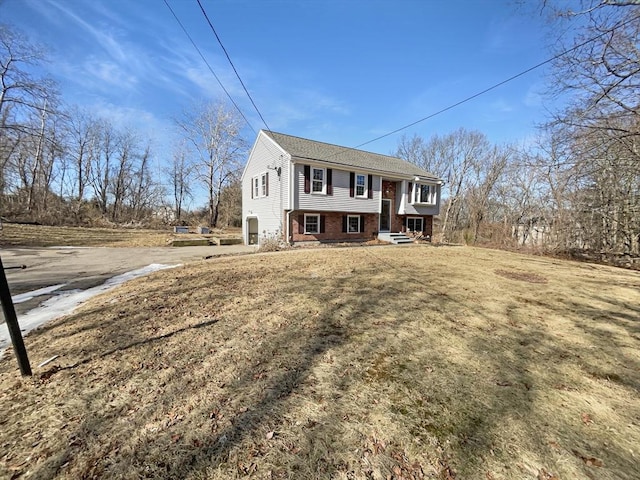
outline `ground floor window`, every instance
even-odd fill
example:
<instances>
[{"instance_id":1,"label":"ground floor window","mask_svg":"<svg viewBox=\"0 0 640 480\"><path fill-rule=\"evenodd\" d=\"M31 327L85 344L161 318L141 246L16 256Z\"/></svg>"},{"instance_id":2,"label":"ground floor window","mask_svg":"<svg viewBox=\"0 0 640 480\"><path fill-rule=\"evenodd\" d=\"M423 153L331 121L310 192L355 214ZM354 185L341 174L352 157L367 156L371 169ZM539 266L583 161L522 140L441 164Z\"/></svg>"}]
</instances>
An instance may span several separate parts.
<instances>
[{"instance_id":1,"label":"ground floor window","mask_svg":"<svg viewBox=\"0 0 640 480\"><path fill-rule=\"evenodd\" d=\"M353 216L355 215L349 215L347 219L347 232L350 233L358 233L362 230L360 230L360 224L361 218L359 215Z\"/></svg>"},{"instance_id":2,"label":"ground floor window","mask_svg":"<svg viewBox=\"0 0 640 480\"><path fill-rule=\"evenodd\" d=\"M424 228L423 219L422 217L408 217L407 220L407 230L413 232L422 232Z\"/></svg>"},{"instance_id":3,"label":"ground floor window","mask_svg":"<svg viewBox=\"0 0 640 480\"><path fill-rule=\"evenodd\" d=\"M315 234L320 233L320 215L308 214L304 214L304 234Z\"/></svg>"}]
</instances>

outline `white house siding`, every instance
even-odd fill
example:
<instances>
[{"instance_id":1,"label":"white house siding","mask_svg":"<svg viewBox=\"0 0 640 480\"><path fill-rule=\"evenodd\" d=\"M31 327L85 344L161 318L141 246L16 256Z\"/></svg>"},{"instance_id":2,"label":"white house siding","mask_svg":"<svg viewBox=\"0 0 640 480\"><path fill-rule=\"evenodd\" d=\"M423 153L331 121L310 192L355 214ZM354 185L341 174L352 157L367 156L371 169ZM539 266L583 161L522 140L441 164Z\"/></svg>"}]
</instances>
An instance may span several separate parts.
<instances>
[{"instance_id":1,"label":"white house siding","mask_svg":"<svg viewBox=\"0 0 640 480\"><path fill-rule=\"evenodd\" d=\"M304 164L296 163L294 167L294 210L305 210L362 213L379 213L381 198L381 180L379 175L374 175L372 180L373 198L350 197L350 171L332 168L332 175L333 195L304 193ZM367 174L367 172L352 170L357 173Z\"/></svg>"},{"instance_id":2,"label":"white house siding","mask_svg":"<svg viewBox=\"0 0 640 480\"><path fill-rule=\"evenodd\" d=\"M258 232L259 242L266 238L282 235L284 226L284 210L289 208L289 199L287 193L287 188L289 177L289 162L290 156L264 134L260 132L249 157L242 176L242 224L244 241L248 244L247 218L258 218ZM251 181L255 176L259 176L263 173L268 173L269 192L267 197L252 198L252 188ZM277 175L277 167L281 167L281 176Z\"/></svg>"},{"instance_id":3,"label":"white house siding","mask_svg":"<svg viewBox=\"0 0 640 480\"><path fill-rule=\"evenodd\" d=\"M410 199L410 193L408 190L408 181L405 181L403 187L404 203L404 212L400 212L401 214L403 213L407 215L438 215L440 210L441 186L437 184L437 200L435 205L427 205L415 204L409 203Z\"/></svg>"}]
</instances>

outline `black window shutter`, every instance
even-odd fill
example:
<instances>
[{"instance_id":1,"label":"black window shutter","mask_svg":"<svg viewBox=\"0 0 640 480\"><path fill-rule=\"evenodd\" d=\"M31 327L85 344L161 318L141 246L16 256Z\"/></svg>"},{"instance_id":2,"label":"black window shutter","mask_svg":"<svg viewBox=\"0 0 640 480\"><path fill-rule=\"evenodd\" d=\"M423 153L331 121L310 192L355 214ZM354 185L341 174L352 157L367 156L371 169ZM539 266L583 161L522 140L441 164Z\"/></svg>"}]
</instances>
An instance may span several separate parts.
<instances>
[{"instance_id":1,"label":"black window shutter","mask_svg":"<svg viewBox=\"0 0 640 480\"><path fill-rule=\"evenodd\" d=\"M408 191L409 199L409 203L413 203L412 190L413 186L412 182L409 182L408 185Z\"/></svg>"},{"instance_id":2,"label":"black window shutter","mask_svg":"<svg viewBox=\"0 0 640 480\"><path fill-rule=\"evenodd\" d=\"M265 182L266 186L265 190L265 196L269 196L269 174L268 171L265 175L266 177Z\"/></svg>"},{"instance_id":3,"label":"black window shutter","mask_svg":"<svg viewBox=\"0 0 640 480\"><path fill-rule=\"evenodd\" d=\"M342 232L345 233L347 232L347 217L345 214L342 218Z\"/></svg>"},{"instance_id":4,"label":"black window shutter","mask_svg":"<svg viewBox=\"0 0 640 480\"><path fill-rule=\"evenodd\" d=\"M298 217L298 233L303 234L304 234L304 214L300 214Z\"/></svg>"},{"instance_id":5,"label":"black window shutter","mask_svg":"<svg viewBox=\"0 0 640 480\"><path fill-rule=\"evenodd\" d=\"M371 199L373 198L373 177L372 175L368 175L368 198Z\"/></svg>"},{"instance_id":6,"label":"black window shutter","mask_svg":"<svg viewBox=\"0 0 640 480\"><path fill-rule=\"evenodd\" d=\"M310 193L311 188L310 187L310 166L305 164L304 169L304 193Z\"/></svg>"},{"instance_id":7,"label":"black window shutter","mask_svg":"<svg viewBox=\"0 0 640 480\"><path fill-rule=\"evenodd\" d=\"M325 233L325 215L320 215L320 222L319 229L319 233Z\"/></svg>"},{"instance_id":8,"label":"black window shutter","mask_svg":"<svg viewBox=\"0 0 640 480\"><path fill-rule=\"evenodd\" d=\"M255 180L253 177L251 180L251 197L253 200L254 196L254 184Z\"/></svg>"},{"instance_id":9,"label":"black window shutter","mask_svg":"<svg viewBox=\"0 0 640 480\"><path fill-rule=\"evenodd\" d=\"M365 232L365 215L361 215L360 218L360 232L363 233Z\"/></svg>"},{"instance_id":10,"label":"black window shutter","mask_svg":"<svg viewBox=\"0 0 640 480\"><path fill-rule=\"evenodd\" d=\"M355 188L355 174L354 172L350 172L350 197L354 197L355 195L354 186Z\"/></svg>"},{"instance_id":11,"label":"black window shutter","mask_svg":"<svg viewBox=\"0 0 640 480\"><path fill-rule=\"evenodd\" d=\"M326 173L327 179L327 184L326 191L327 195L331 195L333 194L332 181L332 169L328 168Z\"/></svg>"}]
</instances>

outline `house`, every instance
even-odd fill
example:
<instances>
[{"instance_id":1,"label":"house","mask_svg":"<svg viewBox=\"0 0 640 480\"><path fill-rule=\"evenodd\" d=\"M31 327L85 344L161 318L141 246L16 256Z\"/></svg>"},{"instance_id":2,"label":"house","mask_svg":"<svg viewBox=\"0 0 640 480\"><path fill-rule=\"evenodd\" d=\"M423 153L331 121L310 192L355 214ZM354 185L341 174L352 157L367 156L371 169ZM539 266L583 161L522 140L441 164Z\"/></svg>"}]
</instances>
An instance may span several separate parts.
<instances>
[{"instance_id":1,"label":"house","mask_svg":"<svg viewBox=\"0 0 640 480\"><path fill-rule=\"evenodd\" d=\"M252 148L242 176L242 208L243 236L245 244L259 244L270 238L285 240L290 243L300 242L365 241L378 237L388 239L389 234L403 232L432 237L433 216L439 214L442 180L415 165L398 158L301 138L261 129Z\"/></svg>"}]
</instances>

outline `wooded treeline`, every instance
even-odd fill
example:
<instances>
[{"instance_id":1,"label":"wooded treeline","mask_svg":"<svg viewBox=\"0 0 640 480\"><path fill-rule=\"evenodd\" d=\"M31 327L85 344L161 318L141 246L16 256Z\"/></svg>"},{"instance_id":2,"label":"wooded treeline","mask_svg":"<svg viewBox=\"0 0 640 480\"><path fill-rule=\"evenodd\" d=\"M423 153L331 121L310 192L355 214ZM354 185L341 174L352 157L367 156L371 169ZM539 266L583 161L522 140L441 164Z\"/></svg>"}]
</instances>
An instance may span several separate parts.
<instances>
[{"instance_id":1,"label":"wooded treeline","mask_svg":"<svg viewBox=\"0 0 640 480\"><path fill-rule=\"evenodd\" d=\"M555 25L579 16L584 26L574 38L558 43L556 54L567 52L556 59L553 68L553 86L548 94L565 100L564 104L540 130L537 143L524 147L515 145L493 146L482 133L461 129L450 134L426 139L417 136L401 138L396 154L420 165L443 178L446 182L440 226L444 241L488 244L507 247L530 246L560 253L588 253L606 258L640 256L640 6L633 2L611 1L582 1L579 9L568 11L548 6Z\"/></svg>"},{"instance_id":2,"label":"wooded treeline","mask_svg":"<svg viewBox=\"0 0 640 480\"><path fill-rule=\"evenodd\" d=\"M6 219L51 224L84 225L131 224L144 226L190 222L206 223L212 226L239 226L241 213L239 177L246 146L240 134L240 123L234 113L223 104L213 103L193 108L175 123L178 141L168 166L161 167L149 139L129 127L117 127L105 119L76 107L63 104L56 84L41 71L45 57L42 49L8 26L0 24L0 215ZM202 192L208 204L204 207L191 205L196 194Z\"/></svg>"}]
</instances>

